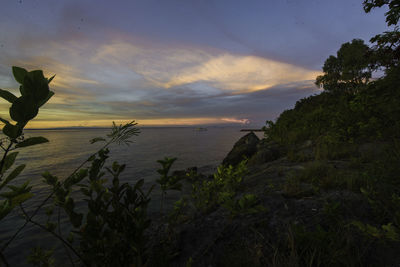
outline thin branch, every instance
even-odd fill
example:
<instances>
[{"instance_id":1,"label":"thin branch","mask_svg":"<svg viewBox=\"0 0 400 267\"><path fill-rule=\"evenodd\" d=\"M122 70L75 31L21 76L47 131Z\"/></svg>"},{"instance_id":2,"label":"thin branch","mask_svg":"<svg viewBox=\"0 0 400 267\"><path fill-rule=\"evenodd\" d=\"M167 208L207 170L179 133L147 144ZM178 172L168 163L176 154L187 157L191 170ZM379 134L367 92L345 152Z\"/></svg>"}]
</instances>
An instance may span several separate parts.
<instances>
[{"instance_id":1,"label":"thin branch","mask_svg":"<svg viewBox=\"0 0 400 267\"><path fill-rule=\"evenodd\" d=\"M28 215L21 204L19 205L22 211L25 216L25 219L33 224L46 231L50 233L58 239L66 246L81 260L84 265L89 266L90 266L75 249L61 236L56 233L55 232L48 229L44 226L37 222L32 220Z\"/></svg>"},{"instance_id":2,"label":"thin branch","mask_svg":"<svg viewBox=\"0 0 400 267\"><path fill-rule=\"evenodd\" d=\"M11 140L10 143L6 149L1 160L0 165L0 172L2 171L5 161L5 159L7 155L10 150L12 145L13 145L13 143ZM3 175L4 174L0 174L0 182L1 180L1 179Z\"/></svg>"},{"instance_id":3,"label":"thin branch","mask_svg":"<svg viewBox=\"0 0 400 267\"><path fill-rule=\"evenodd\" d=\"M54 195L54 190L47 198L42 201L42 202L34 212L29 218L29 220L27 220L25 222L14 234L5 244L1 249L0 252L4 251L8 246L17 236L25 227L28 223L37 213L50 198Z\"/></svg>"},{"instance_id":4,"label":"thin branch","mask_svg":"<svg viewBox=\"0 0 400 267\"><path fill-rule=\"evenodd\" d=\"M9 245L25 227L28 223L28 221L25 221L25 222L14 234L5 244L0 250L0 252L4 251ZM94 153L86 160L82 163L69 175L67 179L74 175L79 169L83 167L83 165L87 163L89 158L97 154L100 150L104 149L111 144L113 140L111 140L105 144L102 148ZM32 220L33 218L38 212L47 202L50 198L54 195L55 191L51 191L53 192L43 200L35 210L29 218L29 220Z\"/></svg>"}]
</instances>

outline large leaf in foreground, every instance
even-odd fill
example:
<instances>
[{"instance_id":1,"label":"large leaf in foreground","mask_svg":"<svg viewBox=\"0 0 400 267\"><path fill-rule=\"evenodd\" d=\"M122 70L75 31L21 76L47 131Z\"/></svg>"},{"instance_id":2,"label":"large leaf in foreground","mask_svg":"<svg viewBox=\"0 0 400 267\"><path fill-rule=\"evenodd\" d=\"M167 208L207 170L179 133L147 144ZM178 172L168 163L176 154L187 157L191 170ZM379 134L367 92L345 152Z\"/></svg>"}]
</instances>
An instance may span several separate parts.
<instances>
[{"instance_id":1,"label":"large leaf in foreground","mask_svg":"<svg viewBox=\"0 0 400 267\"><path fill-rule=\"evenodd\" d=\"M22 147L26 147L30 146L45 143L50 141L47 138L43 137L30 137L32 138L28 138L23 141L19 143L15 146L17 148Z\"/></svg>"}]
</instances>

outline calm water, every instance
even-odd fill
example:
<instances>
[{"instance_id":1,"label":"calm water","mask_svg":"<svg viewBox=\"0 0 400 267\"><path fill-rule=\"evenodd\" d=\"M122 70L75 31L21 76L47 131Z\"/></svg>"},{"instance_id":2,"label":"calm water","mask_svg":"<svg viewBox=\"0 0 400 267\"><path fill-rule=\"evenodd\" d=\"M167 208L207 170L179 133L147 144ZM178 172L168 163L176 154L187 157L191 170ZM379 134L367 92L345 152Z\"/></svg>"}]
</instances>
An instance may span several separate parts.
<instances>
[{"instance_id":1,"label":"calm water","mask_svg":"<svg viewBox=\"0 0 400 267\"><path fill-rule=\"evenodd\" d=\"M109 164L116 160L127 165L121 179L126 182L133 183L139 179L145 179L145 185L150 186L158 176L156 171L160 166L156 161L166 156L179 158L172 169L183 169L193 166L201 167L208 172L212 172L230 150L235 142L246 133L239 132L239 128L231 127L220 128L214 127L204 131L197 131L193 128L142 128L139 136L133 138L133 143L129 146L112 146L110 155ZM109 133L106 129L81 129L77 130L29 130L25 132L25 136L43 136L49 139L49 143L28 148L21 150L16 163L27 163L27 167L15 183L19 183L30 178L35 197L26 203L27 211L32 211L49 192L48 187L42 182L41 173L48 171L62 179L66 177L82 162L91 154L101 147L101 142L91 145L88 140ZM5 252L6 256L14 266L23 265L29 248L34 244L49 248L54 247L59 251L60 245L51 241L47 236L36 227L28 227L19 235L25 239L17 238ZM18 211L0 222L0 241L7 240L18 227L24 223ZM156 217L159 206L159 191L155 190L152 196L152 203L149 212ZM170 202L180 197L180 193L168 194ZM46 218L44 214L38 214L37 219L42 222Z\"/></svg>"}]
</instances>

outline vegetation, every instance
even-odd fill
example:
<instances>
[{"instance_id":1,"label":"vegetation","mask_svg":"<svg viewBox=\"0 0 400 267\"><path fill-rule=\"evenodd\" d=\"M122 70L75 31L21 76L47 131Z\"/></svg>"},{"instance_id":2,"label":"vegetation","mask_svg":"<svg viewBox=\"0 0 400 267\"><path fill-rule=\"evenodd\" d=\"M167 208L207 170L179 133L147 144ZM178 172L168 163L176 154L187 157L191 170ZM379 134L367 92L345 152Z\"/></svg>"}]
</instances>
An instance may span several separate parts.
<instances>
[{"instance_id":1,"label":"vegetation","mask_svg":"<svg viewBox=\"0 0 400 267\"><path fill-rule=\"evenodd\" d=\"M157 171L161 176L161 178L156 180L156 181L160 186L162 192L161 201L161 211L163 212L164 201L166 196L167 190L176 190L181 191L182 189L182 185L179 181L182 179L178 176L174 175L169 175L170 170L173 164L176 160L178 158L169 158L167 157L163 160L156 161L162 165L162 169L158 169Z\"/></svg>"},{"instance_id":2,"label":"vegetation","mask_svg":"<svg viewBox=\"0 0 400 267\"><path fill-rule=\"evenodd\" d=\"M361 195L365 205L371 208L372 212L364 215L368 218L346 216L339 203L326 204L324 217L329 218L329 223L322 221L314 227L300 224L289 227L288 234L289 240L276 246L277 251L276 265L323 266L387 265L391 249L399 246L400 226L399 222L400 206L399 197L400 187L398 174L400 170L399 144L400 128L399 122L400 118L400 83L399 52L400 36L397 25L400 17L399 1L390 1L366 0L363 7L367 13L376 7L387 6L386 19L388 26L394 26L394 29L375 36L370 40L374 45L369 47L361 40L355 39L351 42L343 44L335 56L330 56L325 62L323 69L324 74L317 77L316 84L324 89L322 93L299 100L293 109L284 111L275 122L267 121L264 134L268 140L279 144L289 151L288 158L293 161L310 161L303 170L294 172L288 177L283 187L286 196L299 199L316 195L332 190L347 190ZM388 250L386 258L376 258L369 262L365 261L372 247L376 250ZM310 143L311 157L302 157L300 153L306 143ZM380 78L371 80L371 73L376 70L383 70L383 74ZM371 147L369 153L364 151L367 146Z\"/></svg>"},{"instance_id":3,"label":"vegetation","mask_svg":"<svg viewBox=\"0 0 400 267\"><path fill-rule=\"evenodd\" d=\"M325 62L323 69L325 74L317 77L316 80L316 85L322 87L328 91L345 91L343 90L353 91L357 90L357 88L367 84L371 76L372 70L369 57L370 51L369 47L365 45L363 40L355 39L350 43L343 44L337 53L337 56L330 56Z\"/></svg>"},{"instance_id":4,"label":"vegetation","mask_svg":"<svg viewBox=\"0 0 400 267\"><path fill-rule=\"evenodd\" d=\"M15 150L30 146L48 142L47 138L41 137L33 137L25 139L23 134L23 130L27 123L37 115L40 107L46 103L50 99L54 93L50 91L48 85L55 76L48 79L44 77L43 72L39 70L29 72L22 68L17 67L13 67L13 74L16 80L20 85L20 90L21 96L17 97L9 91L0 89L0 96L11 104L9 111L10 117L16 123L14 124L1 117L0 121L5 124L2 130L6 137L0 140L0 145L4 152L0 164L0 221L14 209L33 196L28 180L21 185L10 184L23 171L26 165L22 164L11 170L19 151L11 152ZM3 254L4 249L8 243L0 250L3 261L6 261Z\"/></svg>"},{"instance_id":5,"label":"vegetation","mask_svg":"<svg viewBox=\"0 0 400 267\"><path fill-rule=\"evenodd\" d=\"M38 114L39 108L49 100L54 93L50 91L48 85L54 77L48 79L43 76L43 72L39 70L29 72L22 68L13 67L13 73L16 80L21 84L20 89L21 94L18 98L8 91L0 90L0 96L12 104L10 108L10 118L16 122L15 125L4 119L0 119L5 125L2 132L7 136L1 140L1 146L4 152L1 162L0 185L1 192L0 213L0 220L8 215L15 207L19 207L27 222L9 239L1 243L1 254L3 263L8 266L8 262L3 253L11 243L28 223L32 224L50 233L63 244L73 266L77 258L83 265L91 265L124 266L131 262L137 266L142 266L146 260L144 249L146 245L145 230L150 226L150 221L147 217L147 206L150 200L149 195L151 189L145 193L142 188L144 181L140 180L133 186L126 183L121 184L118 177L126 167L115 162L109 167L104 167L109 151L107 147L112 143L127 144L131 142L129 138L139 133L134 122L118 126L114 123L110 133L105 137L94 138L90 143L104 142L103 147L91 156L77 168L65 179L61 180L57 177L47 172L42 175L46 184L51 187L51 192L31 214L27 213L23 205L25 201L33 196L28 180L21 185L10 184L24 169L25 165L19 165L13 170L9 172L19 152L9 152L18 149L47 142L47 138L39 137L23 138L23 127ZM45 266L53 265L52 250L45 250L39 247L34 247L28 261L36 265ZM62 233L62 227L60 223L61 211L65 212L69 219L72 230L66 238ZM86 205L84 212L78 212L75 206L76 200L76 195L72 196L73 191L81 192L83 196L77 199L85 199ZM34 216L52 199L53 204L47 205L46 211L48 218L45 223L36 220ZM111 185L107 185L109 180L103 177L106 173L112 177ZM54 209L59 210L54 219ZM9 191L4 192L7 187Z\"/></svg>"},{"instance_id":6,"label":"vegetation","mask_svg":"<svg viewBox=\"0 0 400 267\"><path fill-rule=\"evenodd\" d=\"M290 166L281 165L277 171L280 182L267 182L262 195L246 191L245 177L248 172L247 160L235 166L220 166L215 174L206 178L193 170L183 175L169 174L176 158L166 158L158 161L161 165L157 182L161 190L161 210L164 214L164 202L168 190L182 190L182 179L192 183L192 194L182 196L156 229L152 228L147 211L153 186L146 191L143 179L133 185L121 182L119 177L126 167L117 162L107 165L110 144L129 144L131 137L139 133L134 121L124 125L113 125L109 135L92 139L91 143L103 142L103 146L62 180L46 171L42 176L50 192L30 214L25 208L24 202L33 197L28 180L17 186L15 179L25 169L25 163L13 168L19 149L49 141L42 137L24 138L23 129L38 113L39 109L55 94L49 90L49 84L54 77L45 78L42 71L29 71L13 66L13 74L20 87L21 97L0 89L0 97L11 103L10 116L13 122L0 118L4 124L3 131L6 137L1 140L0 145L4 152L0 164L0 221L18 207L26 221L9 239L2 241L0 251L1 261L8 266L4 252L28 224L36 226L49 233L64 246L71 265L102 266L168 266L181 251L174 251L174 241L181 226L191 223L196 227L202 227L197 222L211 214L221 214L229 218L203 251L196 252L184 259L185 266L199 266L198 262L213 245L216 249L223 243L221 266L363 266L369 265L389 266L400 245L400 184L398 175L400 171L400 65L400 33L397 25L400 17L400 2L396 0L364 0L364 10L368 12L377 7L387 6L386 21L393 29L371 38L373 46L369 47L361 40L356 39L342 45L335 56L331 56L324 62L323 75L316 77L316 84L324 89L322 93L299 100L293 109L284 111L275 122L269 121L264 129L267 143L280 145L286 153L286 160L301 167L286 171ZM51 266L56 264L53 248L33 247L27 262L37 266ZM290 214L307 201L319 206L298 211L305 215L290 222ZM41 221L36 215L45 208L48 219ZM375 70L383 70L383 75L377 79L370 79ZM268 208L262 205L279 195ZM63 216L68 218L68 226L60 224ZM366 144L374 148L368 152L364 152ZM275 213L265 216L271 207ZM223 234L226 242L217 242ZM235 226L226 235L230 225ZM155 234L161 230L161 237Z\"/></svg>"},{"instance_id":7,"label":"vegetation","mask_svg":"<svg viewBox=\"0 0 400 267\"><path fill-rule=\"evenodd\" d=\"M231 166L226 167L221 165L213 176L213 180L207 180L199 181L193 184L192 197L194 201L194 205L198 211L205 213L209 212L213 209L220 205L225 205L228 209L233 210L234 198L243 181L243 176L247 173L246 162L248 161L243 161L235 167Z\"/></svg>"},{"instance_id":8,"label":"vegetation","mask_svg":"<svg viewBox=\"0 0 400 267\"><path fill-rule=\"evenodd\" d=\"M6 217L15 207L19 208L25 219L25 223L9 239L1 242L1 260L8 267L8 262L3 253L27 225L31 224L49 233L64 246L71 265L100 266L145 266L148 262L148 231L151 222L147 215L147 208L150 201L150 194L154 185L148 191L143 190L144 180L139 180L133 185L120 182L119 177L126 167L114 161L109 167L106 163L110 152L108 148L111 144L129 144L131 137L139 133L134 121L124 125L113 124L111 131L107 136L90 139L91 144L102 142L103 146L75 169L68 177L61 179L48 172L42 173L43 181L50 188L50 192L30 214L22 204L33 196L28 180L19 186L11 183L24 169L25 165L20 165L10 171L18 153L13 150L48 142L47 138L39 137L23 138L23 127L38 114L38 110L54 93L50 91L48 85L54 77L48 79L44 77L42 71L28 71L18 67L13 67L14 78L21 84L20 88L21 96L18 98L8 91L0 90L0 96L11 103L10 116L17 124L1 119L4 124L3 133L7 136L1 140L1 146L4 152L1 162L0 185L1 194L0 211L0 219ZM230 209L232 214L261 211L256 195L248 194L237 200L233 200L246 172L245 162L241 162L237 168L220 166L212 182L198 185L199 190L194 190L191 199L199 209L224 204ZM157 171L162 176L157 181L161 189L162 211L167 190L181 190L182 186L180 182L183 178L177 175L170 175L170 169L177 158L167 158L158 161L163 167ZM54 248L32 247L27 261L36 266L53 266L57 263L53 256ZM185 214L185 209L188 205L188 199L185 197L176 203L171 213L167 218L171 225L176 225L188 219L189 215ZM46 209L47 218L44 222L36 218L39 211ZM60 219L65 216L69 219L68 225L63 225ZM184 177L194 175L187 173ZM67 229L69 233L62 233ZM77 202L81 203L78 209Z\"/></svg>"}]
</instances>

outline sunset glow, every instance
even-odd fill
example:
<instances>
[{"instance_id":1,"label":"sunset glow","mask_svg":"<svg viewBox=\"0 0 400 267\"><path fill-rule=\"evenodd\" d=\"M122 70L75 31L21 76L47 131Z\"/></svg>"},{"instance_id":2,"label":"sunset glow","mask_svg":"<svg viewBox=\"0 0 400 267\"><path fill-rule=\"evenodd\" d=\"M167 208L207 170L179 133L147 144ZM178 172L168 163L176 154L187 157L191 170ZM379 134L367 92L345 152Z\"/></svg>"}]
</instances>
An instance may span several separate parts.
<instances>
[{"instance_id":1,"label":"sunset glow","mask_svg":"<svg viewBox=\"0 0 400 267\"><path fill-rule=\"evenodd\" d=\"M86 1L44 1L39 3L28 1L9 1L0 12L0 88L12 89L17 93L18 84L12 79L11 66L20 66L29 70L43 69L47 77L57 74L50 86L56 95L41 110L39 116L27 126L34 128L85 126L109 126L113 120L124 121L135 120L144 125L206 125L210 124L235 125L247 124L262 126L266 119L273 119L283 110L292 106L297 99L319 92L314 83L315 77L321 74L321 67L327 54L337 50L338 45L356 36L368 36L383 29L382 12L377 12L369 16L364 15L359 2L354 0L359 5L350 10L347 0L334 5L327 1L323 4L314 2L306 7L291 1L272 3L268 1L256 1L251 4L226 1L210 4L148 1L150 2L128 1L115 4L108 1L97 1L95 6ZM321 34L325 29L330 17L348 13L353 15L330 26L332 32ZM8 118L8 107L5 101L0 103L1 108L0 117ZM230 9L241 11L237 18L231 16ZM348 28L349 24L370 26ZM159 15L152 16L153 11Z\"/></svg>"}]
</instances>

